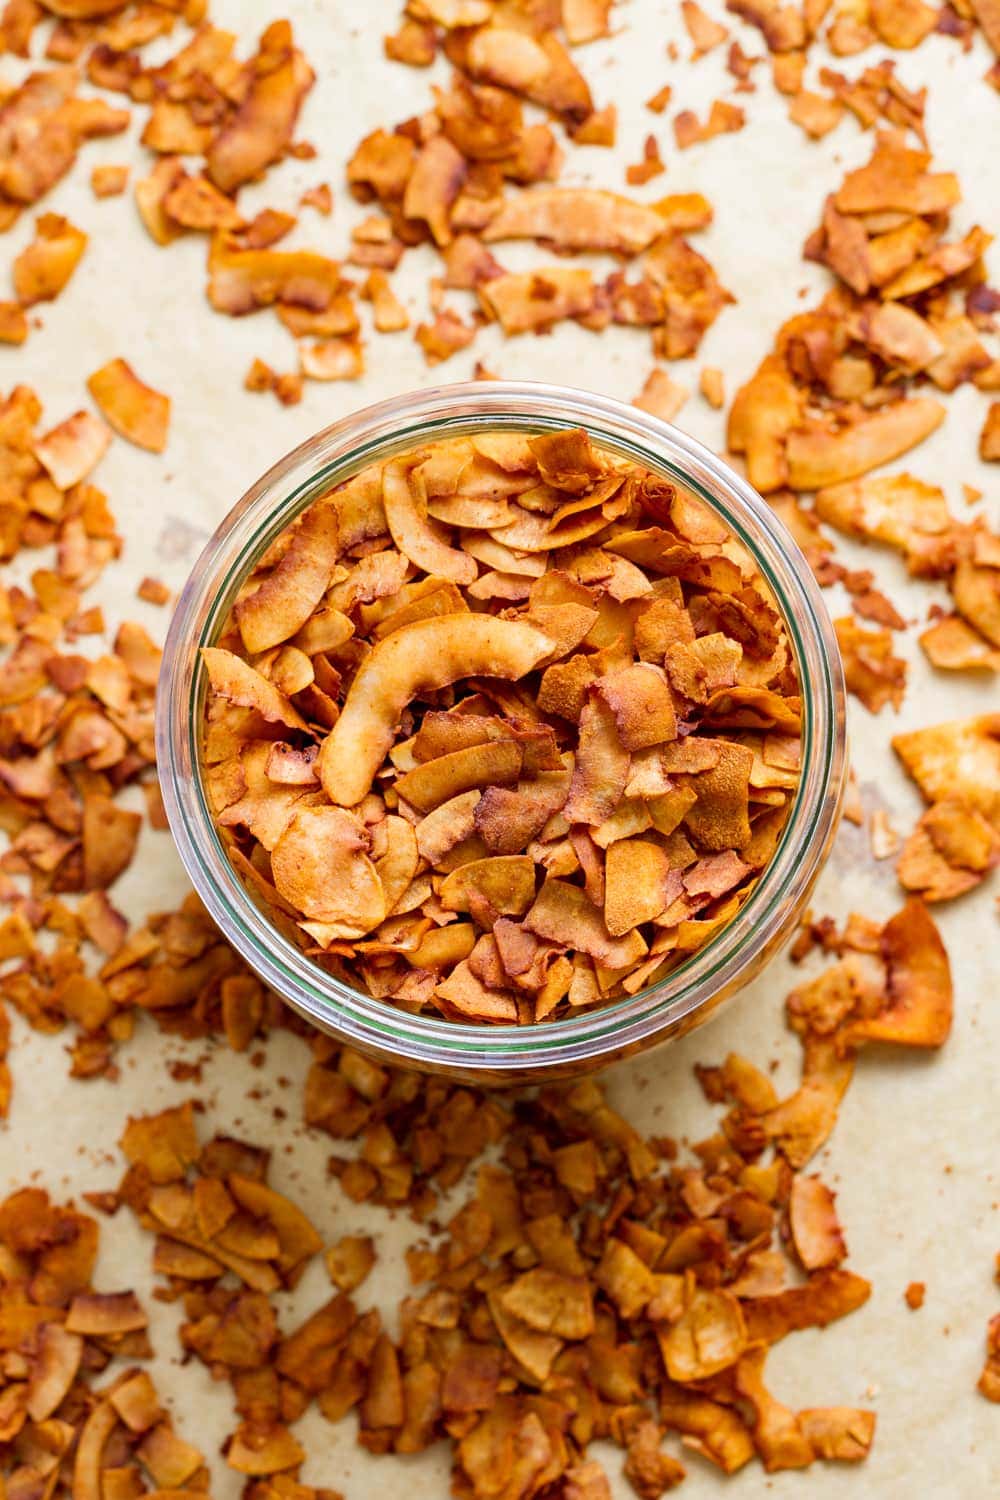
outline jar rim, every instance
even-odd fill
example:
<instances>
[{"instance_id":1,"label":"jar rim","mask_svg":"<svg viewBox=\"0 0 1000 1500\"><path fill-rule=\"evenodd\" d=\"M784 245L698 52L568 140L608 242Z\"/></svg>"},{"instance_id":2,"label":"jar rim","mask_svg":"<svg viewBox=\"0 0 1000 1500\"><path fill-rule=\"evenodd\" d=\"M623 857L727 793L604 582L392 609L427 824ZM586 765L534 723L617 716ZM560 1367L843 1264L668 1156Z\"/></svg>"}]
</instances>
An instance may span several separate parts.
<instances>
[{"instance_id":1,"label":"jar rim","mask_svg":"<svg viewBox=\"0 0 1000 1500\"><path fill-rule=\"evenodd\" d=\"M238 953L285 1001L312 1022L358 1048L392 1053L402 1065L458 1070L470 1076L583 1069L649 1044L661 1032L689 1026L717 993L737 987L764 945L789 921L819 870L834 831L846 765L842 668L835 633L813 572L779 517L744 480L696 440L640 409L585 391L542 383L489 381L430 388L372 405L325 428L281 459L239 499L204 548L177 603L166 641L157 695L156 748L165 811L183 864L207 910ZM431 439L501 428L541 431L582 426L599 445L677 480L713 510L747 548L778 602L796 661L802 700L802 770L796 797L773 855L746 903L706 944L655 984L582 1013L525 1027L478 1025L407 1012L344 984L312 961L264 915L227 856L208 804L200 768L200 737L206 685L199 649L216 641L237 592L265 548L307 505L366 465Z\"/></svg>"}]
</instances>

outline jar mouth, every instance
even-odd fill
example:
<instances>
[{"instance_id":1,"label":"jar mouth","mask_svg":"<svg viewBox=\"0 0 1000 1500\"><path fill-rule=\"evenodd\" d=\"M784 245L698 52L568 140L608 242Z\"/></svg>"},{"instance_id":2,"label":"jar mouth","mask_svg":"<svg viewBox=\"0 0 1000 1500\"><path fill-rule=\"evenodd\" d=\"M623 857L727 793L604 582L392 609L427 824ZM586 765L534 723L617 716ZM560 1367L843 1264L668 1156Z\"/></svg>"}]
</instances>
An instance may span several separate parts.
<instances>
[{"instance_id":1,"label":"jar mouth","mask_svg":"<svg viewBox=\"0 0 1000 1500\"><path fill-rule=\"evenodd\" d=\"M842 666L833 627L813 573L781 520L748 484L700 443L640 409L584 391L541 383L490 381L434 388L376 404L330 426L282 458L236 504L204 548L179 599L168 633L157 694L156 749L165 811L184 867L211 916L243 959L302 1016L359 1048L394 1054L401 1064L478 1074L579 1070L649 1044L661 1032L687 1029L717 995L737 987L765 946L784 933L825 858L835 828L846 765ZM404 1011L343 984L312 961L265 916L232 865L216 830L201 776L200 741L206 682L199 649L216 642L240 586L268 545L310 502L366 465L430 440L504 428L539 432L569 426L584 427L596 444L680 482L720 517L750 554L777 601L795 659L802 695L802 771L795 799L771 861L740 911L704 945L658 983L575 1016L518 1027L468 1024Z\"/></svg>"}]
</instances>

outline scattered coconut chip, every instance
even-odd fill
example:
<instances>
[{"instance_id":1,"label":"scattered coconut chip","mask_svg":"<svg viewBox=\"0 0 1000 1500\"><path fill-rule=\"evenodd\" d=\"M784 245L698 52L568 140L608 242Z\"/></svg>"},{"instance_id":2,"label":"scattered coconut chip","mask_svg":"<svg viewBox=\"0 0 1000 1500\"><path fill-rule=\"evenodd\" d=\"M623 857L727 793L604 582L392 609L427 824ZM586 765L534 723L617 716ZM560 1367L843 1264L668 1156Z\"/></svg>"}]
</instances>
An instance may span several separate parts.
<instances>
[{"instance_id":1,"label":"scattered coconut chip","mask_svg":"<svg viewBox=\"0 0 1000 1500\"><path fill-rule=\"evenodd\" d=\"M63 217L49 213L40 216L36 222L36 236L33 242L14 259L12 270L14 289L18 300L24 308L56 298L72 276L86 248L89 237Z\"/></svg>"},{"instance_id":2,"label":"scattered coconut chip","mask_svg":"<svg viewBox=\"0 0 1000 1500\"><path fill-rule=\"evenodd\" d=\"M127 189L130 168L124 165L105 165L92 167L90 180L93 193L98 199L122 195Z\"/></svg>"},{"instance_id":3,"label":"scattered coconut chip","mask_svg":"<svg viewBox=\"0 0 1000 1500\"><path fill-rule=\"evenodd\" d=\"M876 714L889 702L898 710L903 698L906 676L906 662L892 654L892 636L889 630L867 631L849 616L835 620L835 629L844 665L847 688L861 700L870 713Z\"/></svg>"},{"instance_id":4,"label":"scattered coconut chip","mask_svg":"<svg viewBox=\"0 0 1000 1500\"><path fill-rule=\"evenodd\" d=\"M655 367L647 378L640 393L633 401L634 405L658 417L665 422L672 422L688 399L688 392L665 371Z\"/></svg>"},{"instance_id":5,"label":"scattered coconut chip","mask_svg":"<svg viewBox=\"0 0 1000 1500\"><path fill-rule=\"evenodd\" d=\"M151 452L162 453L166 446L170 415L171 399L143 383L124 359L119 358L111 361L88 378L87 386L97 405L115 431L130 442Z\"/></svg>"},{"instance_id":6,"label":"scattered coconut chip","mask_svg":"<svg viewBox=\"0 0 1000 1500\"><path fill-rule=\"evenodd\" d=\"M673 125L675 140L679 149L684 150L693 145L710 140L722 134L737 132L745 126L745 113L742 108L727 101L713 100L704 124L700 124L695 114L687 110L679 112L674 118Z\"/></svg>"}]
</instances>

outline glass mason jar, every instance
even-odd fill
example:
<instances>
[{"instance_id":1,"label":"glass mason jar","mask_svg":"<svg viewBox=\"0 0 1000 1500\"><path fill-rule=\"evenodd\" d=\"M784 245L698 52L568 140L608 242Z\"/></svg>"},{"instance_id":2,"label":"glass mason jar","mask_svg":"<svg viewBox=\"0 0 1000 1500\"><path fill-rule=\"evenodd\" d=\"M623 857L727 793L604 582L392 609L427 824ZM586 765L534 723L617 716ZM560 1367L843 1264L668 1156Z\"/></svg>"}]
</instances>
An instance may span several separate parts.
<instances>
[{"instance_id":1,"label":"glass mason jar","mask_svg":"<svg viewBox=\"0 0 1000 1500\"><path fill-rule=\"evenodd\" d=\"M535 1082L586 1072L679 1036L706 1020L768 961L791 934L829 850L838 821L846 774L844 686L835 634L813 574L787 531L766 503L735 473L698 443L653 416L609 398L551 385L494 381L440 387L390 399L335 423L282 459L250 489L224 520L200 556L177 605L166 644L157 700L157 755L165 807L180 856L199 896L229 942L272 989L318 1028L380 1060L489 1085ZM802 774L795 801L773 857L744 906L711 940L666 977L638 993L567 1018L522 1027L473 1025L401 1010L340 983L282 934L237 874L216 831L200 773L200 747L206 680L198 649L217 641L240 587L275 537L310 503L366 465L435 440L502 428L539 432L567 426L584 427L596 444L679 482L711 508L751 553L784 618L803 693Z\"/></svg>"}]
</instances>

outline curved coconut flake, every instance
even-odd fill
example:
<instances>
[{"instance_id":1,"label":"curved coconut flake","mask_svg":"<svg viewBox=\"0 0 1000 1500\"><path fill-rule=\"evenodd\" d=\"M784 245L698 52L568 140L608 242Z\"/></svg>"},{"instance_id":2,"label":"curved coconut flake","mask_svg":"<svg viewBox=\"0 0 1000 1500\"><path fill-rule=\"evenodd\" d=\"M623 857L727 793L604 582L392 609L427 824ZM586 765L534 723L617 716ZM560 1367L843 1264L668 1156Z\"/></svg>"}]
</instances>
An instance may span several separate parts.
<instances>
[{"instance_id":1,"label":"curved coconut flake","mask_svg":"<svg viewBox=\"0 0 1000 1500\"><path fill-rule=\"evenodd\" d=\"M881 941L882 953L888 968L888 1004L878 1014L855 1021L848 1033L849 1042L880 1041L906 1046L940 1047L949 1036L953 1012L953 990L948 956L936 926L922 901L913 897L883 928Z\"/></svg>"},{"instance_id":2,"label":"curved coconut flake","mask_svg":"<svg viewBox=\"0 0 1000 1500\"><path fill-rule=\"evenodd\" d=\"M319 760L320 779L330 800L345 807L361 802L394 740L403 710L418 693L437 690L466 677L485 676L516 680L535 668L552 650L552 641L531 624L469 613L416 622L379 641L362 664L351 685L340 716L323 745Z\"/></svg>"},{"instance_id":3,"label":"curved coconut flake","mask_svg":"<svg viewBox=\"0 0 1000 1500\"><path fill-rule=\"evenodd\" d=\"M852 479L901 456L929 436L943 421L946 407L932 397L912 397L887 407L837 432L822 428L793 430L789 433L785 453L788 469L787 482L793 490L814 490Z\"/></svg>"},{"instance_id":4,"label":"curved coconut flake","mask_svg":"<svg viewBox=\"0 0 1000 1500\"><path fill-rule=\"evenodd\" d=\"M329 584L337 558L339 529L337 511L331 504L321 501L311 505L296 530L290 546L273 571L255 591L237 602L234 613L245 648L249 653L258 653L287 640L309 622ZM342 644L351 634L351 622L337 611L330 611L333 618L333 645ZM330 650L330 643L314 645L314 650Z\"/></svg>"},{"instance_id":5,"label":"curved coconut flake","mask_svg":"<svg viewBox=\"0 0 1000 1500\"><path fill-rule=\"evenodd\" d=\"M465 552L449 547L427 517L427 499L420 470L412 467L404 460L395 460L387 464L383 474L383 500L388 527L394 542L404 556L427 573L437 575L457 584L467 586L475 580L478 570L475 560Z\"/></svg>"},{"instance_id":6,"label":"curved coconut flake","mask_svg":"<svg viewBox=\"0 0 1000 1500\"><path fill-rule=\"evenodd\" d=\"M35 1351L32 1358L26 1398L27 1414L33 1422L43 1422L56 1410L73 1383L83 1354L84 1342L80 1335L69 1332L58 1322L50 1322L39 1330Z\"/></svg>"},{"instance_id":7,"label":"curved coconut flake","mask_svg":"<svg viewBox=\"0 0 1000 1500\"><path fill-rule=\"evenodd\" d=\"M73 1473L72 1500L102 1500L101 1461L105 1447L119 1419L114 1407L106 1400L102 1400L93 1408L82 1429L77 1446Z\"/></svg>"},{"instance_id":8,"label":"curved coconut flake","mask_svg":"<svg viewBox=\"0 0 1000 1500\"><path fill-rule=\"evenodd\" d=\"M402 817L389 814L384 821L386 844L385 852L375 860L375 868L383 889L386 913L391 914L397 902L408 888L416 873L420 857L417 836L412 825Z\"/></svg>"},{"instance_id":9,"label":"curved coconut flake","mask_svg":"<svg viewBox=\"0 0 1000 1500\"><path fill-rule=\"evenodd\" d=\"M483 232L482 238L489 242L530 237L565 250L611 251L627 255L639 254L664 232L665 220L656 209L606 190L579 188L543 188L509 197Z\"/></svg>"},{"instance_id":10,"label":"curved coconut flake","mask_svg":"<svg viewBox=\"0 0 1000 1500\"><path fill-rule=\"evenodd\" d=\"M846 1257L847 1248L835 1207L835 1195L817 1175L807 1176L799 1173L792 1181L789 1203L789 1221L795 1249L804 1268L811 1271L838 1264Z\"/></svg>"},{"instance_id":11,"label":"curved coconut flake","mask_svg":"<svg viewBox=\"0 0 1000 1500\"><path fill-rule=\"evenodd\" d=\"M228 194L260 173L283 154L291 139L302 102L312 85L315 75L304 57L292 44L292 32L288 21L276 21L269 26L261 38L260 52L250 76L249 89L232 118L215 136L206 152L207 174L219 189Z\"/></svg>"}]
</instances>

